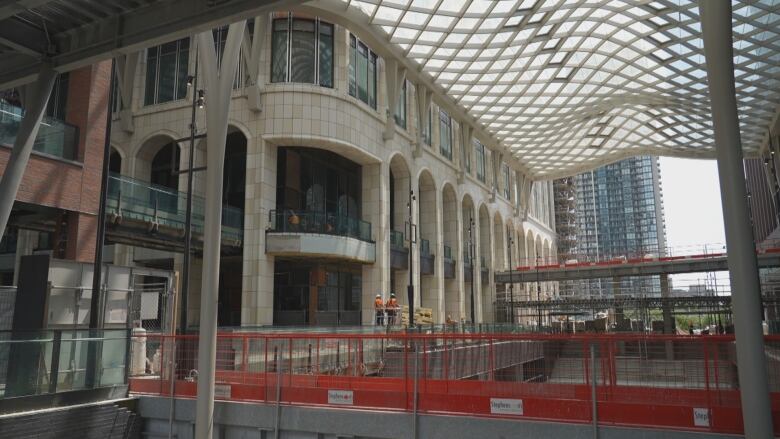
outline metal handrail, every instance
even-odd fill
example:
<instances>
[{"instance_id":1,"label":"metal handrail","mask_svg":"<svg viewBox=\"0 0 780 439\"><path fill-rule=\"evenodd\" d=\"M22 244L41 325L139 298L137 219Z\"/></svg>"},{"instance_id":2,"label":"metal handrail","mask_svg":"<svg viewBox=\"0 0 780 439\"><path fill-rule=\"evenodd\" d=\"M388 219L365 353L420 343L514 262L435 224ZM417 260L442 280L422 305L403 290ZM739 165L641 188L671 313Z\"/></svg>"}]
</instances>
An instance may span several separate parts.
<instances>
[{"instance_id":1,"label":"metal handrail","mask_svg":"<svg viewBox=\"0 0 780 439\"><path fill-rule=\"evenodd\" d=\"M293 210L270 210L269 215L269 225L267 231L271 233L311 233L350 237L369 242L373 242L371 238L372 234L371 223L350 216L324 212Z\"/></svg>"},{"instance_id":2,"label":"metal handrail","mask_svg":"<svg viewBox=\"0 0 780 439\"><path fill-rule=\"evenodd\" d=\"M186 208L187 194L164 186L154 184L118 174L110 174L108 189L108 206L115 214L145 221L149 221L175 228L183 229L186 222ZM243 236L243 221L244 213L243 209L223 204L222 211L222 230L225 237L241 240ZM198 196L193 196L193 209L192 222L193 232L202 233L205 219L205 198Z\"/></svg>"},{"instance_id":3,"label":"metal handrail","mask_svg":"<svg viewBox=\"0 0 780 439\"><path fill-rule=\"evenodd\" d=\"M405 241L403 232L392 230L390 232L390 244L392 249L399 250L405 250L406 246L405 245Z\"/></svg>"}]
</instances>

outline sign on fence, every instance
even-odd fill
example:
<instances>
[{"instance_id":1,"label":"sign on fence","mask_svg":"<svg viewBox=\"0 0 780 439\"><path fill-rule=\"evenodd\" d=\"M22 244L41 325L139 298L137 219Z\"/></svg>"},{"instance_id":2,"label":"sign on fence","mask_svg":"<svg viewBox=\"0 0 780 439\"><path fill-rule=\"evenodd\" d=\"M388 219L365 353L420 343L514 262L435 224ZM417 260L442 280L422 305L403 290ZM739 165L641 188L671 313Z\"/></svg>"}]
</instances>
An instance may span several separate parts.
<instances>
[{"instance_id":1,"label":"sign on fence","mask_svg":"<svg viewBox=\"0 0 780 439\"><path fill-rule=\"evenodd\" d=\"M698 427L710 427L710 420L709 409L705 408L693 408L694 425Z\"/></svg>"},{"instance_id":2,"label":"sign on fence","mask_svg":"<svg viewBox=\"0 0 780 439\"><path fill-rule=\"evenodd\" d=\"M516 415L523 415L523 400L519 399L513 399L491 398L490 403L491 414Z\"/></svg>"},{"instance_id":3,"label":"sign on fence","mask_svg":"<svg viewBox=\"0 0 780 439\"><path fill-rule=\"evenodd\" d=\"M227 399L231 398L231 385L227 384L216 384L214 388L214 394L215 398L220 398Z\"/></svg>"},{"instance_id":4,"label":"sign on fence","mask_svg":"<svg viewBox=\"0 0 780 439\"><path fill-rule=\"evenodd\" d=\"M353 391L337 390L328 390L328 404L353 405Z\"/></svg>"}]
</instances>

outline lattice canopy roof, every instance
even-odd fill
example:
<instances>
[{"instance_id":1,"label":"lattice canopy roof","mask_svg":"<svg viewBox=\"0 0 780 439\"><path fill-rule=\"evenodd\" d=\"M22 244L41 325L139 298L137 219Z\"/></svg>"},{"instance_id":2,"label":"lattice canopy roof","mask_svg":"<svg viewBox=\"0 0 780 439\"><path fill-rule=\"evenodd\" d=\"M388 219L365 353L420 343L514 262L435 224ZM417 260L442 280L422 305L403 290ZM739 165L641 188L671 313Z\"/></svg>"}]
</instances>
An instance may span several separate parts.
<instances>
[{"instance_id":1,"label":"lattice canopy roof","mask_svg":"<svg viewBox=\"0 0 780 439\"><path fill-rule=\"evenodd\" d=\"M714 145L697 2L682 0L634 1L598 0L344 0L349 6L363 11L371 24L401 50L503 144L537 179L569 175L632 155L650 154L689 157L714 157ZM733 19L735 76L743 143L746 155L758 153L780 101L780 0L733 1Z\"/></svg>"}]
</instances>

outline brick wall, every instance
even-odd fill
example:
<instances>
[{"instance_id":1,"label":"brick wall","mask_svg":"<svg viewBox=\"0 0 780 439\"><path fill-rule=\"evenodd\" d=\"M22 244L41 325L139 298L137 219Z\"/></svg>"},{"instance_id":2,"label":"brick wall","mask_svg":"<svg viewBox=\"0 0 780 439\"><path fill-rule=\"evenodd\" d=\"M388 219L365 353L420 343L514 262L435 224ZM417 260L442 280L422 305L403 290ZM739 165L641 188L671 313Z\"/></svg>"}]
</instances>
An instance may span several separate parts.
<instances>
[{"instance_id":1,"label":"brick wall","mask_svg":"<svg viewBox=\"0 0 780 439\"><path fill-rule=\"evenodd\" d=\"M68 240L66 248L66 258L90 262L94 257L97 223L96 218L99 208L99 199L104 147L111 61L106 61L70 72L66 117L66 122L78 126L79 136L77 159L84 164L71 163L32 154L15 200L68 211ZM10 148L0 147L0 173L4 170L11 152Z\"/></svg>"}]
</instances>

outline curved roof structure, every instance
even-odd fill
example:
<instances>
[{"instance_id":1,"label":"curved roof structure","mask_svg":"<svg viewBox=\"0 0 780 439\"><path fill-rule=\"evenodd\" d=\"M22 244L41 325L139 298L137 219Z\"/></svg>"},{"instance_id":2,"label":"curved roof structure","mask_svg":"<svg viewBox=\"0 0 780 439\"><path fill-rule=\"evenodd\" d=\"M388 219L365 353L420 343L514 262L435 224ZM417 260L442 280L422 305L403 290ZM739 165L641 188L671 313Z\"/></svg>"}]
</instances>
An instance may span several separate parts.
<instances>
[{"instance_id":1,"label":"curved roof structure","mask_svg":"<svg viewBox=\"0 0 780 439\"><path fill-rule=\"evenodd\" d=\"M632 155L649 154L713 158L713 138L697 2L688 0L317 0L306 4L342 15L333 6L342 1L348 14L361 16L371 31L427 78L505 147L535 180L572 174ZM58 70L65 71L123 52L128 52L272 10L305 3L293 0L24 0L0 4L0 89L34 80L44 58ZM780 100L780 0L733 0L736 89L742 125L742 141L747 155L755 154L764 146L769 123L778 123L776 114Z\"/></svg>"},{"instance_id":2,"label":"curved roof structure","mask_svg":"<svg viewBox=\"0 0 780 439\"><path fill-rule=\"evenodd\" d=\"M629 156L645 153L686 157L714 157L714 145L697 2L688 0L628 1L604 0L343 0L349 7L361 9L370 23L378 29L428 76L504 145L536 179L569 175ZM733 1L734 21L735 78L745 154L755 154L761 147L780 100L780 1L776 0Z\"/></svg>"}]
</instances>

